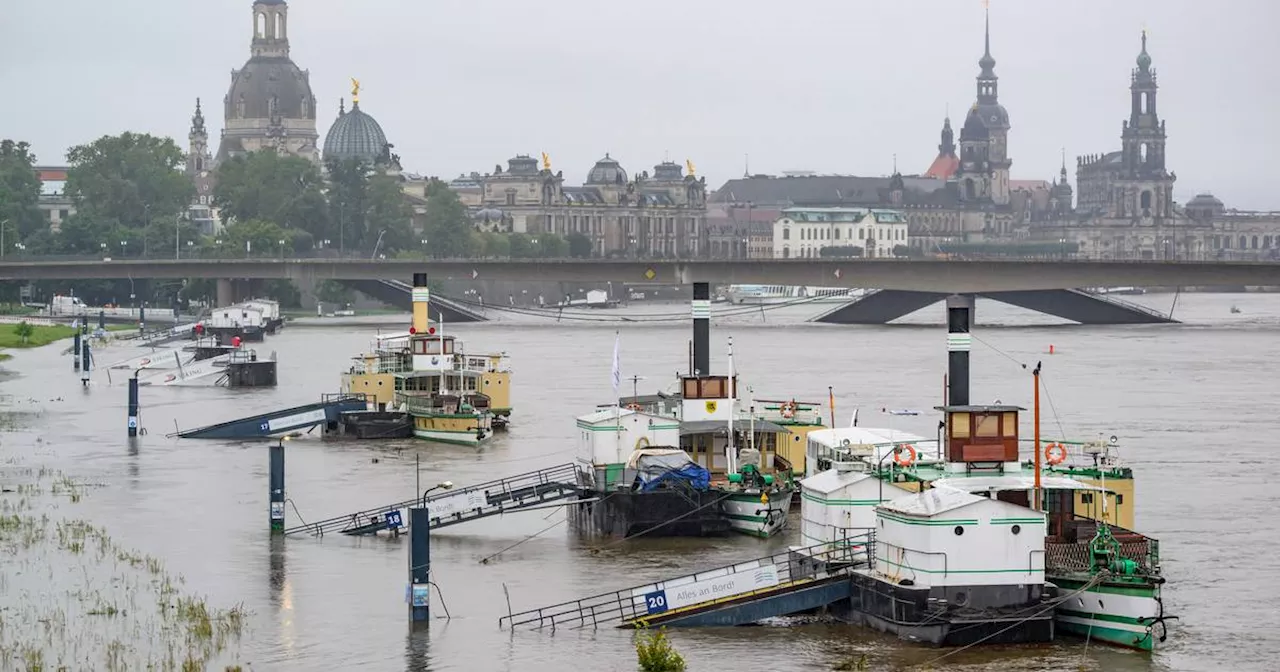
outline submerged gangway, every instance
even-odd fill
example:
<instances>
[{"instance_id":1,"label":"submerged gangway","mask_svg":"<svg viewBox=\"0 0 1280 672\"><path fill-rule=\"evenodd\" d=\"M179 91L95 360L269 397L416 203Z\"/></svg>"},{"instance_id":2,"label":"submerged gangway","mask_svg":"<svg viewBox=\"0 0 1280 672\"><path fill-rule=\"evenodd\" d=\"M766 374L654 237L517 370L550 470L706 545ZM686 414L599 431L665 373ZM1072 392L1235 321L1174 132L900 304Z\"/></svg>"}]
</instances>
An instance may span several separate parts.
<instances>
[{"instance_id":1,"label":"submerged gangway","mask_svg":"<svg viewBox=\"0 0 1280 672\"><path fill-rule=\"evenodd\" d=\"M865 564L872 545L872 536L867 533L809 547L793 547L784 552L662 581L644 584L563 603L508 615L499 619L500 627L568 627L572 629L605 626L622 627L736 625L817 609L849 596L848 574L853 568Z\"/></svg>"},{"instance_id":2,"label":"submerged gangway","mask_svg":"<svg viewBox=\"0 0 1280 672\"><path fill-rule=\"evenodd\" d=\"M581 469L574 462L422 497L406 500L286 529L284 535L307 533L318 536L334 532L351 535L375 534L382 530L396 531L405 526L408 516L405 511L411 507L425 504L429 510L431 529L438 528L529 508L546 503L577 496L581 489Z\"/></svg>"}]
</instances>

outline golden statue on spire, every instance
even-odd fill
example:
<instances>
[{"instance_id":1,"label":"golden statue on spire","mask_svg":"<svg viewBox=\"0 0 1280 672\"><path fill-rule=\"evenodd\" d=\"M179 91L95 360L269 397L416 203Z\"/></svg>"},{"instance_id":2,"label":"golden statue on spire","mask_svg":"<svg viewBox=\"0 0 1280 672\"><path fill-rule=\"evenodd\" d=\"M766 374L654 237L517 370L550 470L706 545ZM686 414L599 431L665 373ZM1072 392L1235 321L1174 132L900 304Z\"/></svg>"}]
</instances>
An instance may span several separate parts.
<instances>
[{"instance_id":1,"label":"golden statue on spire","mask_svg":"<svg viewBox=\"0 0 1280 672\"><path fill-rule=\"evenodd\" d=\"M351 78L352 89L351 89L353 101L353 105L357 104L359 97L359 93L361 86L359 80L355 78Z\"/></svg>"},{"instance_id":2,"label":"golden statue on spire","mask_svg":"<svg viewBox=\"0 0 1280 672\"><path fill-rule=\"evenodd\" d=\"M692 161L686 158L686 165L687 171L689 176L694 176L696 171L695 172L695 167Z\"/></svg>"},{"instance_id":3,"label":"golden statue on spire","mask_svg":"<svg viewBox=\"0 0 1280 672\"><path fill-rule=\"evenodd\" d=\"M551 171L551 165L549 157L546 152L541 152L542 166L544 170Z\"/></svg>"}]
</instances>

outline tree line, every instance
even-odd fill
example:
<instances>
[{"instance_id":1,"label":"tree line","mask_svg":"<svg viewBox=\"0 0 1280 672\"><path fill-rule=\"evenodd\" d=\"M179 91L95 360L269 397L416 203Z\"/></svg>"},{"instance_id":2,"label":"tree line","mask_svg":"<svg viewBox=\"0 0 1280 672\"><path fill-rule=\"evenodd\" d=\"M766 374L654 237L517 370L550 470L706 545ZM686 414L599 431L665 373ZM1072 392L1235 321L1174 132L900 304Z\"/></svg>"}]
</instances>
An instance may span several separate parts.
<instances>
[{"instance_id":1,"label":"tree line","mask_svg":"<svg viewBox=\"0 0 1280 672\"><path fill-rule=\"evenodd\" d=\"M26 141L0 140L0 242L6 254L168 258L272 257L294 255L339 254L392 258L459 257L558 257L591 255L591 241L582 235L483 233L474 229L470 213L446 183L431 178L422 199L412 199L402 190L402 180L361 159L327 161L322 169L307 159L263 151L233 157L218 164L207 203L218 210L224 227L216 231L200 231L190 218L188 207L197 200L193 177L183 172L187 156L171 138L127 132L105 136L67 150L66 159L69 169L64 195L72 205L55 232L39 207L42 185L34 170L38 160ZM102 283L122 295L119 283ZM137 283L127 294L137 296Z\"/></svg>"}]
</instances>

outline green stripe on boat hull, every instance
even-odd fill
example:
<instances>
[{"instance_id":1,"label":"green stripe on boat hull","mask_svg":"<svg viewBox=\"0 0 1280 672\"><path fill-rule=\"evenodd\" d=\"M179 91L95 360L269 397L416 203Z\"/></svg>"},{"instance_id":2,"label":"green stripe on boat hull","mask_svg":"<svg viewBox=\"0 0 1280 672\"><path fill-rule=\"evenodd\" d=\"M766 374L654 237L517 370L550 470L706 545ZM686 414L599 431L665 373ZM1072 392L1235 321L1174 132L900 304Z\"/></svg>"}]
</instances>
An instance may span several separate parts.
<instances>
[{"instance_id":1,"label":"green stripe on boat hull","mask_svg":"<svg viewBox=\"0 0 1280 672\"><path fill-rule=\"evenodd\" d=\"M1080 619L1086 622L1064 621L1062 616L1055 616L1056 625L1059 631L1087 638L1092 641L1102 642L1143 651L1154 651L1155 638L1149 633L1139 633L1124 629L1113 623L1091 619Z\"/></svg>"}]
</instances>

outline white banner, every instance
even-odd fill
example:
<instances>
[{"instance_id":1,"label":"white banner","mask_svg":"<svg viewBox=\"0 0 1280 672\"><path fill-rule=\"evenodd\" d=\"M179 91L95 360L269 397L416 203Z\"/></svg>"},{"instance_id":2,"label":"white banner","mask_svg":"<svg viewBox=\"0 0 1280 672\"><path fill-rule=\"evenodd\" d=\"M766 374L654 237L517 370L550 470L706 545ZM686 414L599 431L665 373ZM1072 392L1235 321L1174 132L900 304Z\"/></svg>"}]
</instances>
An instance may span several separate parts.
<instances>
[{"instance_id":1,"label":"white banner","mask_svg":"<svg viewBox=\"0 0 1280 672\"><path fill-rule=\"evenodd\" d=\"M267 424L267 431L272 432L293 428L300 425L314 424L325 422L327 418L325 410L318 409L270 420Z\"/></svg>"},{"instance_id":2,"label":"white banner","mask_svg":"<svg viewBox=\"0 0 1280 672\"><path fill-rule=\"evenodd\" d=\"M776 564L750 569L744 569L735 573L668 588L656 590L638 595L646 602L643 606L647 613L654 614L746 593L779 585L778 574Z\"/></svg>"},{"instance_id":3,"label":"white banner","mask_svg":"<svg viewBox=\"0 0 1280 672\"><path fill-rule=\"evenodd\" d=\"M461 512L469 511L486 506L488 502L483 492L472 490L428 502L429 517L434 518L439 518Z\"/></svg>"}]
</instances>

